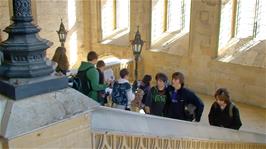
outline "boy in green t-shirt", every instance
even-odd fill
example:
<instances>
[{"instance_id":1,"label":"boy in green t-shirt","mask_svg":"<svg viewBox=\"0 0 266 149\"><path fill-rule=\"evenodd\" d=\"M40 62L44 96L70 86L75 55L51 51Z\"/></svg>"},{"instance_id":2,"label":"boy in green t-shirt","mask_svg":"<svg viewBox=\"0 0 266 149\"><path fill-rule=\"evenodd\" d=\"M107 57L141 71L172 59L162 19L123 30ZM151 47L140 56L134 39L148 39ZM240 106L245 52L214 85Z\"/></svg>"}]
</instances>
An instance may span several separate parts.
<instances>
[{"instance_id":1,"label":"boy in green t-shirt","mask_svg":"<svg viewBox=\"0 0 266 149\"><path fill-rule=\"evenodd\" d=\"M152 87L150 91L147 96L145 103L145 112L149 114L160 116L164 116L164 109L167 98L169 98L169 93L168 95L166 84L167 86L167 76L163 73L157 73L155 78L156 80L156 86Z\"/></svg>"}]
</instances>

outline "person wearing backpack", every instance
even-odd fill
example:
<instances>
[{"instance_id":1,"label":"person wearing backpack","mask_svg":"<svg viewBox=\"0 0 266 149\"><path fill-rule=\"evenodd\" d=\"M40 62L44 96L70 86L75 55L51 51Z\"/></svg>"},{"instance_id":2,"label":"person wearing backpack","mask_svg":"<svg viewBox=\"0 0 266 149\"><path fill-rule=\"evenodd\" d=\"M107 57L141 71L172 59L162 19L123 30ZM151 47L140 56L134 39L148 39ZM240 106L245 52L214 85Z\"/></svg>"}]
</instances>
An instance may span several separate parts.
<instances>
[{"instance_id":1,"label":"person wearing backpack","mask_svg":"<svg viewBox=\"0 0 266 149\"><path fill-rule=\"evenodd\" d=\"M119 109L130 110L130 105L132 100L133 101L135 98L135 94L133 93L131 85L130 85L128 80L129 74L128 70L125 68L121 70L120 71L120 79L114 82L113 86L112 95L113 107Z\"/></svg>"},{"instance_id":2,"label":"person wearing backpack","mask_svg":"<svg viewBox=\"0 0 266 149\"><path fill-rule=\"evenodd\" d=\"M98 57L97 53L93 51L90 51L87 56L87 62L82 61L82 62L78 70L78 75L83 72L85 72L85 76L83 79L81 76L81 80L82 84L86 84L85 85L81 87L86 88L88 89L82 89L84 94L85 94L94 100L100 103L99 99L98 98L98 91L104 90L106 89L108 85L104 84L99 84L99 74L96 68L95 67L96 62L97 64Z\"/></svg>"},{"instance_id":3,"label":"person wearing backpack","mask_svg":"<svg viewBox=\"0 0 266 149\"><path fill-rule=\"evenodd\" d=\"M184 87L184 75L180 72L176 72L172 74L172 85L168 87L168 90L170 97L166 104L165 111L166 109L166 116L170 118L178 119L182 120L191 121L196 120L194 121L199 122L204 108L204 105L200 98L193 92L190 90Z\"/></svg>"},{"instance_id":4,"label":"person wearing backpack","mask_svg":"<svg viewBox=\"0 0 266 149\"><path fill-rule=\"evenodd\" d=\"M242 123L240 119L240 116L238 108L235 105L230 99L229 92L224 88L218 88L214 96L216 100L212 105L208 116L210 125L227 128L239 130L238 129L241 127Z\"/></svg>"}]
</instances>

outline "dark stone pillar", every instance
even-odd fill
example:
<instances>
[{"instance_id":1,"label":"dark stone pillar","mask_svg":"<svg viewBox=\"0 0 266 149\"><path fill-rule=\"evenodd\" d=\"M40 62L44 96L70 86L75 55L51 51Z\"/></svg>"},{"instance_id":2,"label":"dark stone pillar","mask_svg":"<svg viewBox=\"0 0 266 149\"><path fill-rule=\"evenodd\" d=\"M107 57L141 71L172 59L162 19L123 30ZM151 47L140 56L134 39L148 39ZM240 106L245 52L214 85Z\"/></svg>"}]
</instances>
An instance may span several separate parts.
<instances>
[{"instance_id":1,"label":"dark stone pillar","mask_svg":"<svg viewBox=\"0 0 266 149\"><path fill-rule=\"evenodd\" d=\"M46 50L52 43L47 40L40 38L38 34L40 30L37 26L31 23L33 19L31 13L31 0L13 0L13 18L12 16L13 23L4 30L9 35L7 40L0 43L0 52L2 52L4 59L2 64L0 67L0 93L4 94L14 99L18 99L46 92L55 90L60 89L67 86L67 80L65 77L61 77L51 76L51 74L54 70L53 69L52 64L46 57Z\"/></svg>"}]
</instances>

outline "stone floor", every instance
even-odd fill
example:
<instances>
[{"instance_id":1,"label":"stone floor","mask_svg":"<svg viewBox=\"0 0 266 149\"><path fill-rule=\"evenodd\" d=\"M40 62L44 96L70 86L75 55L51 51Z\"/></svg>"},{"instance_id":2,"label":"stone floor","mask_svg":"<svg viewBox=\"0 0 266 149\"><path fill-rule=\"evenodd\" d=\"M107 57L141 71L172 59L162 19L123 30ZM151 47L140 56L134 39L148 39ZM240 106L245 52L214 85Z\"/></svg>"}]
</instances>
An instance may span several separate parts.
<instances>
[{"instance_id":1,"label":"stone floor","mask_svg":"<svg viewBox=\"0 0 266 149\"><path fill-rule=\"evenodd\" d=\"M240 130L247 131L262 133L266 134L266 109L246 104L236 102L235 104L236 104L240 111L240 115L242 123ZM207 125L209 125L208 120L208 114L210 110L211 105L214 100L214 98L210 96L203 95L199 95L203 101L205 105L205 108L203 113L202 118L200 123Z\"/></svg>"}]
</instances>

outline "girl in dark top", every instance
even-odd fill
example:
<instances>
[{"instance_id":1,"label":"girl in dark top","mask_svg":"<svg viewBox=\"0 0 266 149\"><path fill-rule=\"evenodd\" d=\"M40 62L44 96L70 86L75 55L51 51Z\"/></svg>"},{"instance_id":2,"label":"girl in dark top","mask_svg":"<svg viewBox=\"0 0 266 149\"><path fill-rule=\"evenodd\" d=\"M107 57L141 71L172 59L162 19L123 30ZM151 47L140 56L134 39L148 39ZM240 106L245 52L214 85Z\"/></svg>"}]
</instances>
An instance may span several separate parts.
<instances>
[{"instance_id":1,"label":"girl in dark top","mask_svg":"<svg viewBox=\"0 0 266 149\"><path fill-rule=\"evenodd\" d=\"M204 105L200 98L195 95L195 93L188 89L184 87L184 75L180 72L174 72L172 76L172 85L168 87L169 96L170 96L169 100L167 101L165 109L168 117L176 119L191 121L195 120L195 121L199 122L204 108Z\"/></svg>"},{"instance_id":2,"label":"girl in dark top","mask_svg":"<svg viewBox=\"0 0 266 149\"><path fill-rule=\"evenodd\" d=\"M148 93L149 93L151 88L150 83L150 82L152 79L153 78L149 75L144 75L144 76L139 86L139 89L143 90L143 97L141 103L142 101L141 106L142 109L143 107L144 109L146 100Z\"/></svg>"},{"instance_id":3,"label":"girl in dark top","mask_svg":"<svg viewBox=\"0 0 266 149\"><path fill-rule=\"evenodd\" d=\"M232 103L230 99L229 92L224 88L219 88L215 93L214 97L215 97L216 100L212 105L208 116L210 125L228 128L237 130L241 127L242 123L240 119L239 111L237 107Z\"/></svg>"},{"instance_id":4,"label":"girl in dark top","mask_svg":"<svg viewBox=\"0 0 266 149\"><path fill-rule=\"evenodd\" d=\"M56 72L60 72L64 74L65 76L69 68L69 64L68 59L66 53L66 48L64 47L58 47L55 52L53 57L52 60L53 61L57 63ZM1 64L1 60L0 62Z\"/></svg>"},{"instance_id":5,"label":"girl in dark top","mask_svg":"<svg viewBox=\"0 0 266 149\"><path fill-rule=\"evenodd\" d=\"M164 115L164 109L167 98L169 98L169 96L166 87L167 80L167 76L165 74L161 73L157 73L155 78L156 80L156 86L152 87L150 91L147 96L145 103L145 112L153 115L162 116Z\"/></svg>"}]
</instances>

